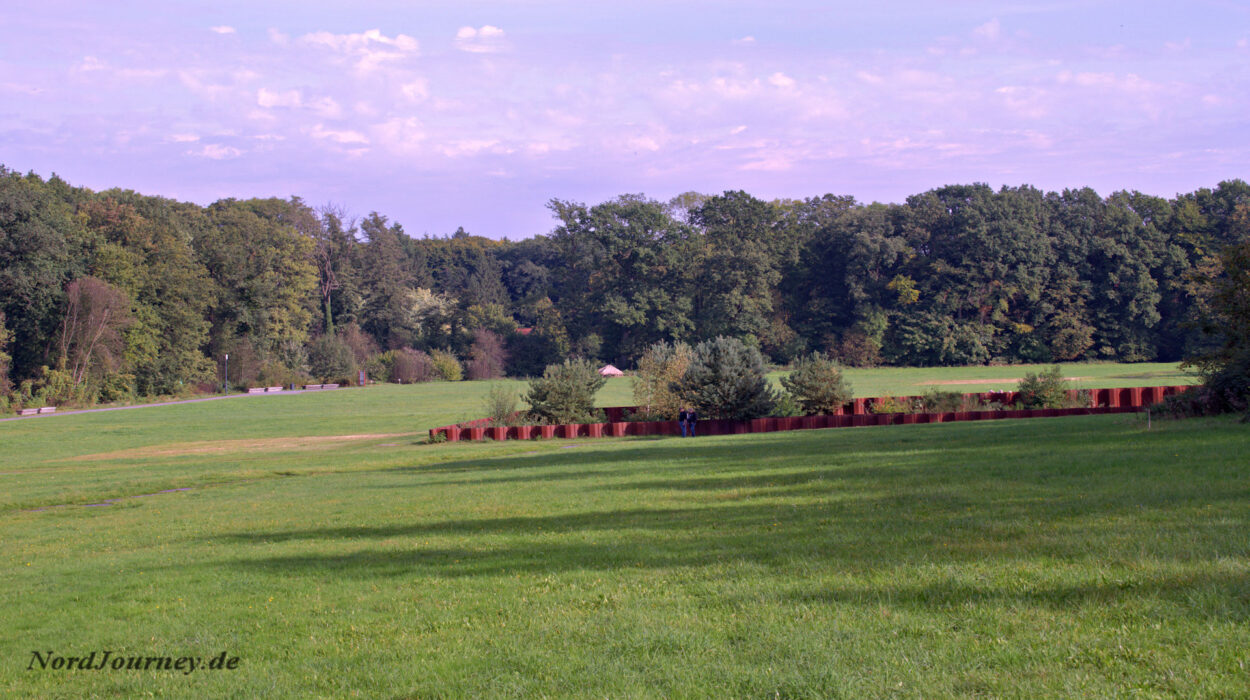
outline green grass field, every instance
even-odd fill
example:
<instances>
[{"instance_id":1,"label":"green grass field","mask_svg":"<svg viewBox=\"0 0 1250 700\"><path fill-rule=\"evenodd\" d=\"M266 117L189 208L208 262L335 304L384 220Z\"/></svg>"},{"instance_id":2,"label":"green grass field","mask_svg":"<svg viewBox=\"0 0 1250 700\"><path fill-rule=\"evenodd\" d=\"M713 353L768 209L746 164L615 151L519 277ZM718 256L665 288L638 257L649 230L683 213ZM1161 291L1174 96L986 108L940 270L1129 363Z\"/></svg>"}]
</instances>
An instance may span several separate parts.
<instances>
[{"instance_id":1,"label":"green grass field","mask_svg":"<svg viewBox=\"0 0 1250 700\"><path fill-rule=\"evenodd\" d=\"M478 416L485 382L259 397L0 423L0 697L969 697L1245 697L1250 682L1250 481L1247 476L1250 428L1232 418L1152 423L1127 415L809 431L705 438L420 444L429 427ZM35 650L63 655L238 656L237 670L27 671ZM907 382L992 378L938 369L912 376L852 375L857 394L904 393ZM613 381L600 397L603 405L628 403L628 382ZM1105 376L1157 370L1109 366ZM1068 376L1090 376L1095 365L1074 365Z\"/></svg>"}]
</instances>

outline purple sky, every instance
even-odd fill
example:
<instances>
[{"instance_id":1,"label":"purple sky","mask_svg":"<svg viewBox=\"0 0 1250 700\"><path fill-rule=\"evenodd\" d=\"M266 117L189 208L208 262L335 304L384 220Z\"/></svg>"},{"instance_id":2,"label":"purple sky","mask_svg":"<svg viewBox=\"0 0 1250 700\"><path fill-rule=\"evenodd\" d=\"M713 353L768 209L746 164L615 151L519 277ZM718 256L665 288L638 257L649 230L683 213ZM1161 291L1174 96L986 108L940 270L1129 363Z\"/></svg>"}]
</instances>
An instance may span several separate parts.
<instances>
[{"instance_id":1,"label":"purple sky","mask_svg":"<svg viewBox=\"0 0 1250 700\"><path fill-rule=\"evenodd\" d=\"M712 2L496 0L492 2L77 2L9 0L0 5L0 164L98 189L118 186L205 204L222 197L299 195L314 206L333 202L358 217L376 209L416 236L455 231L518 239L549 231L553 224L544 204L553 197L594 203L628 192L665 200L681 192L743 189L762 198L849 194L862 201L892 201L948 183L1032 184L1047 190L1090 185L1103 194L1128 188L1165 196L1250 175L1250 4L1235 1L1153 2Z\"/></svg>"}]
</instances>

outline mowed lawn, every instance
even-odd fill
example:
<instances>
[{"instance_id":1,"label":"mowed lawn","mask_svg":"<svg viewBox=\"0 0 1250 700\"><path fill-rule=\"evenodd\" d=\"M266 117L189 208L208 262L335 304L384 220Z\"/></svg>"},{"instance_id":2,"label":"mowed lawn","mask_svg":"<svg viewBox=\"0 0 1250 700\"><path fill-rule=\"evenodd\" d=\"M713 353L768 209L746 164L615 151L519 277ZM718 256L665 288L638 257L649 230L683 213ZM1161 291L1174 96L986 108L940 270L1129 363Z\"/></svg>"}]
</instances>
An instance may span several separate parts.
<instances>
[{"instance_id":1,"label":"mowed lawn","mask_svg":"<svg viewBox=\"0 0 1250 700\"><path fill-rule=\"evenodd\" d=\"M0 697L105 697L649 697L1244 696L1250 686L1250 427L1231 418L1147 424L1134 415L846 429L716 437L422 445L425 429L478 414L484 382L264 397L0 423ZM73 657L111 649L115 655L238 656L234 671L27 671L34 649Z\"/></svg>"}]
</instances>

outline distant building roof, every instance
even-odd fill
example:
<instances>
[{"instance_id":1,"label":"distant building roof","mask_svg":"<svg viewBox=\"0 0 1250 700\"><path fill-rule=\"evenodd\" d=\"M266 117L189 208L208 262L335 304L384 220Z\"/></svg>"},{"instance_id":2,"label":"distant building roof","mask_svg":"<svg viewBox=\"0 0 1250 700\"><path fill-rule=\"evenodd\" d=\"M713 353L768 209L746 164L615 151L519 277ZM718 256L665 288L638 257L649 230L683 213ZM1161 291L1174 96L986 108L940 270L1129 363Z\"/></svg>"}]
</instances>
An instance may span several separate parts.
<instances>
[{"instance_id":1,"label":"distant building roof","mask_svg":"<svg viewBox=\"0 0 1250 700\"><path fill-rule=\"evenodd\" d=\"M599 374L606 377L615 376L621 376L625 373L609 363L598 370Z\"/></svg>"}]
</instances>

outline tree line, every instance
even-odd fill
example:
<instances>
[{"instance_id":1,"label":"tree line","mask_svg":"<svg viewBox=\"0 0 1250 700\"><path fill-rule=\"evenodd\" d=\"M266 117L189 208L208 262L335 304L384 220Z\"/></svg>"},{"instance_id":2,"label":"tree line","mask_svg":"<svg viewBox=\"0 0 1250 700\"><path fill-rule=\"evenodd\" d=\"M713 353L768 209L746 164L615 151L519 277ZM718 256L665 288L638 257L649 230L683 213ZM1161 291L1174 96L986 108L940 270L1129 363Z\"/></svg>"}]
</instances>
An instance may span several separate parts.
<instances>
[{"instance_id":1,"label":"tree line","mask_svg":"<svg viewBox=\"0 0 1250 700\"><path fill-rule=\"evenodd\" d=\"M767 201L737 190L714 195L688 193L663 202L632 194L594 205L552 199L552 231L510 243L464 233L414 238L379 212L356 219L333 207L315 208L298 199L225 199L203 206L117 189L99 192L0 168L0 394L56 385L85 399L176 393L219 380L227 352L232 383L331 376L359 367L399 377L452 376L463 366L470 376L538 376L547 365L574 356L630 368L657 342L699 342L720 336L738 338L777 364L820 350L848 365L951 365L1092 360L1171 361L1203 353L1213 341L1199 329L1208 312L1199 280L1217 270L1222 249L1250 238L1250 186L1238 179L1167 199L1129 191L1102 197L1089 188L1047 193L1029 186L950 185L912 196L899 204L862 204L843 196Z\"/></svg>"}]
</instances>

